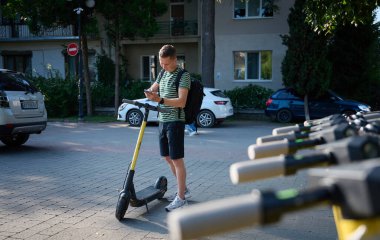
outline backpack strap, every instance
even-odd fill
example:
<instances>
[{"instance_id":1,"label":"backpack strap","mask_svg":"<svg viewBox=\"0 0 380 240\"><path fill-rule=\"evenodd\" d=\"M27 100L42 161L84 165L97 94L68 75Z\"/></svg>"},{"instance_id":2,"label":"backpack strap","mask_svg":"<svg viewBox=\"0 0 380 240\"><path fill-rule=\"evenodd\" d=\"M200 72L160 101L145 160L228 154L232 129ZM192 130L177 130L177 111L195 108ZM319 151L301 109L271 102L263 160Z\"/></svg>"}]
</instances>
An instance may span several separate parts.
<instances>
[{"instance_id":1,"label":"backpack strap","mask_svg":"<svg viewBox=\"0 0 380 240\"><path fill-rule=\"evenodd\" d=\"M177 93L178 95L179 85L180 81L182 76L184 72L188 72L184 69L181 69L181 67L176 77L176 85ZM181 108L178 108L178 119L180 119Z\"/></svg>"},{"instance_id":2,"label":"backpack strap","mask_svg":"<svg viewBox=\"0 0 380 240\"><path fill-rule=\"evenodd\" d=\"M156 83L159 79L160 81L165 71L166 70L162 69L161 70L158 75L156 79L155 78Z\"/></svg>"}]
</instances>

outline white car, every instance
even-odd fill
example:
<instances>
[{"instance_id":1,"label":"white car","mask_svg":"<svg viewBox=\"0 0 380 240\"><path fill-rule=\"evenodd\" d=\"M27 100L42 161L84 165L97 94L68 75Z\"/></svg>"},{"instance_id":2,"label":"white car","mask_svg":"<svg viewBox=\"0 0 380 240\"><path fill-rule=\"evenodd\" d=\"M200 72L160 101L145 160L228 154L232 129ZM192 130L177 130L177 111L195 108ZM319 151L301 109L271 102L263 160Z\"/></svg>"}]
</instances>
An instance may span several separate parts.
<instances>
[{"instance_id":1,"label":"white car","mask_svg":"<svg viewBox=\"0 0 380 240\"><path fill-rule=\"evenodd\" d=\"M40 91L33 86L23 74L5 69L0 69L0 140L8 146L18 146L24 144L28 139L30 134L37 134L42 132L46 128L47 120L47 114L44 102L44 97Z\"/></svg>"},{"instance_id":2,"label":"white car","mask_svg":"<svg viewBox=\"0 0 380 240\"><path fill-rule=\"evenodd\" d=\"M234 111L232 106L231 101L221 90L213 88L204 88L204 96L201 108L196 120L198 126L207 128L212 127L216 124L222 122L226 118L233 115ZM140 126L143 120L143 114L145 111L144 109L140 109L136 106L131 104L124 103L119 106L118 112L118 116L117 120L124 121L128 123L132 126ZM158 122L158 115L156 111L149 111L148 122ZM153 102L146 98L142 99L137 99L138 102L144 103L148 102L150 104L156 106L158 102Z\"/></svg>"}]
</instances>

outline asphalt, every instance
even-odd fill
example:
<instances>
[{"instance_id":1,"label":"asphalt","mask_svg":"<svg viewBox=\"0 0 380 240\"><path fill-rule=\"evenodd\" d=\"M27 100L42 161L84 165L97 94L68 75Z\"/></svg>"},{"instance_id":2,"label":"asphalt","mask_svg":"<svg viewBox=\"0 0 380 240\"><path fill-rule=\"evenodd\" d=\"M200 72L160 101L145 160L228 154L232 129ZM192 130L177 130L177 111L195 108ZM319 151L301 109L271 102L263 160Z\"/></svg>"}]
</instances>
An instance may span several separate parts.
<instances>
[{"instance_id":1,"label":"asphalt","mask_svg":"<svg viewBox=\"0 0 380 240\"><path fill-rule=\"evenodd\" d=\"M149 212L143 207L137 208L129 207L124 219L119 222L114 215L119 190L122 186L133 152L139 128L130 128L124 123L79 123L50 122L46 130L41 135L32 135L27 144L19 148L9 148L0 144L0 240L5 239L113 239L169 239L167 224L167 215L164 208L169 202L156 200L148 204ZM257 137L270 134L272 129L281 125L265 121L245 120L241 121L228 121L215 128L199 130L199 134L185 139L186 148L185 159L188 175L188 183L192 196L189 200L189 205L248 193L255 189L264 190L268 189L279 190L291 188L304 189L307 185L306 173L303 171L294 176L277 178L239 185L232 185L229 176L229 166L235 162L248 160L247 147L255 142ZM220 235L210 236L202 239L316 239L336 239L337 235L330 206L320 206L302 211L285 214L279 222L264 226L254 226ZM157 126L149 125L146 130L137 164L134 182L137 191L153 184L159 176L166 176L169 182L167 196L175 193L175 181L166 164L159 157L157 141Z\"/></svg>"}]
</instances>

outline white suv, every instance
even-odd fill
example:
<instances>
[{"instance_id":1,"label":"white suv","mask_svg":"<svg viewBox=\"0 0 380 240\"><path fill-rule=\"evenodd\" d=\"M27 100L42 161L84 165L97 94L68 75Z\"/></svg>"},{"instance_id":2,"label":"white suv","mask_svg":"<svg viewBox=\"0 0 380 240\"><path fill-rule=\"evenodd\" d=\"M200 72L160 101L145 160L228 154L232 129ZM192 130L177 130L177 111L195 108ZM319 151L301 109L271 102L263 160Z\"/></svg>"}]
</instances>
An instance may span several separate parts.
<instances>
[{"instance_id":1,"label":"white suv","mask_svg":"<svg viewBox=\"0 0 380 240\"><path fill-rule=\"evenodd\" d=\"M5 69L0 69L0 141L9 146L18 146L24 144L28 139L30 134L41 133L46 128L47 120L47 114L44 102L44 97L41 92L37 89L27 80L23 74Z\"/></svg>"}]
</instances>

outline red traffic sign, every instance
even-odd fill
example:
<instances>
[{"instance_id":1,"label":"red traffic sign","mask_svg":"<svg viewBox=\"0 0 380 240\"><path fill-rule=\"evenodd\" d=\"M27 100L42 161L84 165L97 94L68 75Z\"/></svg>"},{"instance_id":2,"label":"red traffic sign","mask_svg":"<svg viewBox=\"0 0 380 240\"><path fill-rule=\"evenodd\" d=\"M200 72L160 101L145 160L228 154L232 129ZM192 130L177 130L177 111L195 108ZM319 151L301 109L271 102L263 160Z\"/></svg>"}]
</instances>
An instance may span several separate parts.
<instances>
[{"instance_id":1,"label":"red traffic sign","mask_svg":"<svg viewBox=\"0 0 380 240\"><path fill-rule=\"evenodd\" d=\"M67 52L69 56L76 56L79 50L78 45L75 43L69 43L67 47Z\"/></svg>"}]
</instances>

